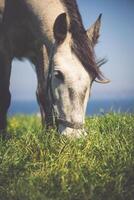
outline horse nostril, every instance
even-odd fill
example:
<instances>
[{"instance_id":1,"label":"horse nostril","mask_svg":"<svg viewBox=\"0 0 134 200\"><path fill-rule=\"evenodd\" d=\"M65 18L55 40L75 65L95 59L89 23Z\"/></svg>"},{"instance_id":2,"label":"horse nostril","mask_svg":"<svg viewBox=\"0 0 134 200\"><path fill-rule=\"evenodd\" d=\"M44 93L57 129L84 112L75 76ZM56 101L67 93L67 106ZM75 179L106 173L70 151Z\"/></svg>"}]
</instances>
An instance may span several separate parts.
<instances>
[{"instance_id":1,"label":"horse nostril","mask_svg":"<svg viewBox=\"0 0 134 200\"><path fill-rule=\"evenodd\" d=\"M72 88L68 88L69 96L71 100L73 100L75 95L74 90Z\"/></svg>"},{"instance_id":2,"label":"horse nostril","mask_svg":"<svg viewBox=\"0 0 134 200\"><path fill-rule=\"evenodd\" d=\"M85 100L86 95L88 88L86 87L81 95L81 103L83 104Z\"/></svg>"}]
</instances>

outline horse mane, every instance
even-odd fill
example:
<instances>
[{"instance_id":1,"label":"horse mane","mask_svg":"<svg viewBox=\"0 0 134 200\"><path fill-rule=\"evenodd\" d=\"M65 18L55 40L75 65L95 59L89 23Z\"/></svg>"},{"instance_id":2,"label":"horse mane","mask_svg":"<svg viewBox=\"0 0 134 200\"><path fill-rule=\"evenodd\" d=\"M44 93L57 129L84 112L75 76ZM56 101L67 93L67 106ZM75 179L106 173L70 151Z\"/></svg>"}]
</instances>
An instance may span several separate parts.
<instances>
[{"instance_id":1,"label":"horse mane","mask_svg":"<svg viewBox=\"0 0 134 200\"><path fill-rule=\"evenodd\" d=\"M88 72L88 73L92 73L92 74L95 78L102 79L103 76L100 70L99 71L99 67L104 62L103 58L102 61L99 61L99 66L97 64L97 60L96 62L94 51L93 51L91 43L86 33L79 10L76 0L61 0L61 1L67 9L68 14L70 18L70 24L69 31L72 35L72 40L73 40L71 48L72 48L72 50L77 56L85 68Z\"/></svg>"}]
</instances>

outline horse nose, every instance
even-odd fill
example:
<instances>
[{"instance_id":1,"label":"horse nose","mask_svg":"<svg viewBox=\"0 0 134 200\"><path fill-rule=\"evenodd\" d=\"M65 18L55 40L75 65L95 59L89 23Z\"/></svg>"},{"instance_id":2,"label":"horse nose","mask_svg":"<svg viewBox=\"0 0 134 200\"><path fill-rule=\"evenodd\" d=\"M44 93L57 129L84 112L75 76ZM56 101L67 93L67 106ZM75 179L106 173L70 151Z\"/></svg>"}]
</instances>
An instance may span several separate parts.
<instances>
[{"instance_id":1,"label":"horse nose","mask_svg":"<svg viewBox=\"0 0 134 200\"><path fill-rule=\"evenodd\" d=\"M75 129L68 127L62 126L64 125L59 125L59 128L58 129L61 134L66 136L70 138L79 138L85 135L84 129Z\"/></svg>"}]
</instances>

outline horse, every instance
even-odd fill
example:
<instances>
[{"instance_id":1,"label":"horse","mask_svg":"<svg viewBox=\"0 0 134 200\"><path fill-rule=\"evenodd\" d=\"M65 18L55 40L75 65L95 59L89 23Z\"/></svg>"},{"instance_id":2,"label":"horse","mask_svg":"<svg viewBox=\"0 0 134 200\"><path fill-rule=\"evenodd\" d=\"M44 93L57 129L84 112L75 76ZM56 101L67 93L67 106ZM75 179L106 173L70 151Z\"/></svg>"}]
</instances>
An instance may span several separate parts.
<instances>
[{"instance_id":1,"label":"horse","mask_svg":"<svg viewBox=\"0 0 134 200\"><path fill-rule=\"evenodd\" d=\"M98 41L101 23L101 13L93 25L87 30L84 27L76 0L0 0L0 131L4 136L7 126L7 112L10 105L11 95L9 90L12 60L15 58L20 59L27 58L35 67L35 71L37 75L37 89L36 93L41 113L42 125L48 127L52 127L55 125L60 133L69 136L74 136L79 137L83 132L83 128L87 103L90 95L92 85L94 81L101 83L105 83L109 82L103 75L99 67L103 64L104 60L98 62L95 55L94 48Z\"/></svg>"}]
</instances>

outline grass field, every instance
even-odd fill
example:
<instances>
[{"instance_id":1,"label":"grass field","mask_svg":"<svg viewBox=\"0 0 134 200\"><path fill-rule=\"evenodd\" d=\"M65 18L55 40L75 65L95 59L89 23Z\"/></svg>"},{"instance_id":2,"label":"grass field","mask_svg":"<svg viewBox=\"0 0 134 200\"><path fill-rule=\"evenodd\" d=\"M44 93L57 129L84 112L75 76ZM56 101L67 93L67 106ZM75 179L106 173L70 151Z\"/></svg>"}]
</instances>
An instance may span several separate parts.
<instances>
[{"instance_id":1,"label":"grass field","mask_svg":"<svg viewBox=\"0 0 134 200\"><path fill-rule=\"evenodd\" d=\"M119 114L111 113L103 116L87 118L86 121L87 136L79 139L72 140L58 134L53 130L48 132L42 131L39 118L35 116L16 116L9 119L8 131L11 133L12 137L9 141L3 141L0 138L0 200L134 200L134 115L126 114Z\"/></svg>"}]
</instances>

